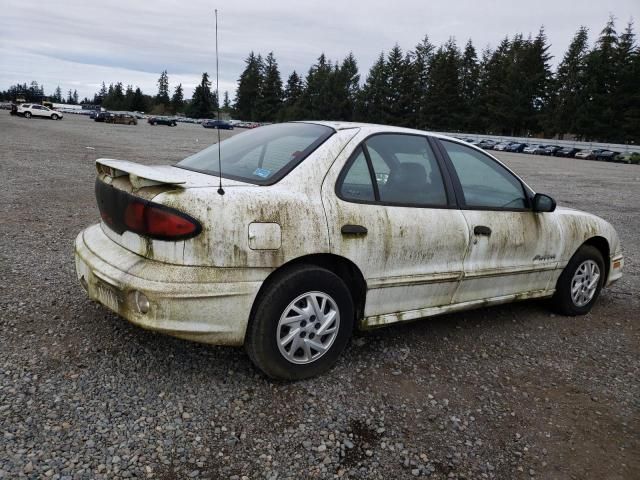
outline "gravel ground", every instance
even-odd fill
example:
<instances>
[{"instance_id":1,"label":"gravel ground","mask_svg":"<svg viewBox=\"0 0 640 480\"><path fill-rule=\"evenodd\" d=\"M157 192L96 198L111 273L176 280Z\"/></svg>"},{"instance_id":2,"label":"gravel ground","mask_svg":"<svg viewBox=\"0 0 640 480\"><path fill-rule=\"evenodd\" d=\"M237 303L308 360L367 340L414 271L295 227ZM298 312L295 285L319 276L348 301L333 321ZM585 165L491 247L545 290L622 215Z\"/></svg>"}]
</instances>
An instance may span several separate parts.
<instances>
[{"instance_id":1,"label":"gravel ground","mask_svg":"<svg viewBox=\"0 0 640 480\"><path fill-rule=\"evenodd\" d=\"M591 211L611 221L619 231L626 257L625 278L604 292L591 314L577 319L551 315L543 302L527 302L457 314L383 329L354 339L335 369L321 377L297 383L271 382L255 370L241 349L200 345L159 335L135 327L88 300L75 279L72 242L77 232L99 219L93 196L94 158L103 156L149 163L171 163L212 143L215 133L192 124L167 127L105 125L71 115L60 122L17 118L2 113L0 123L0 478L99 479L103 478L212 479L388 478L604 479L640 479L640 339L638 290L640 285L640 167L512 154L499 155L538 190L552 195L562 204Z\"/></svg>"}]
</instances>

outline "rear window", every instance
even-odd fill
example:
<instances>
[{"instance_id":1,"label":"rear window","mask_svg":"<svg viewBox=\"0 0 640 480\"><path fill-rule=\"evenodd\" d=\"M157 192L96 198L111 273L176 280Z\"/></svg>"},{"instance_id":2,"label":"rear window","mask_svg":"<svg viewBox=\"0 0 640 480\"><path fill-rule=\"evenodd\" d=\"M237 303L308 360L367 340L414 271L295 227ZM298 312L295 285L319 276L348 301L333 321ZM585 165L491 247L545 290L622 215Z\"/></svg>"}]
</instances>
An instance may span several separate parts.
<instances>
[{"instance_id":1,"label":"rear window","mask_svg":"<svg viewBox=\"0 0 640 480\"><path fill-rule=\"evenodd\" d=\"M303 123L285 123L260 127L234 136L225 140L220 143L222 170L222 177L263 185L273 184L282 178L330 137L334 133L333 129L322 125ZM214 144L206 149L187 158L176 165L178 167L219 176L218 145Z\"/></svg>"}]
</instances>

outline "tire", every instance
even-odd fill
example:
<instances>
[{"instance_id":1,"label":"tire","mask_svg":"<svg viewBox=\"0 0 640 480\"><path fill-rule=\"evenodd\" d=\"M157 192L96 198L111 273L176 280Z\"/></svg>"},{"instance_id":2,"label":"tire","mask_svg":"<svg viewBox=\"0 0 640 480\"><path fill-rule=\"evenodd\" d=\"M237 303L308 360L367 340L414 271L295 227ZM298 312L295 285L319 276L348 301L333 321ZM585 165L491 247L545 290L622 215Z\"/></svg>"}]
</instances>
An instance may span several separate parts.
<instances>
[{"instance_id":1,"label":"tire","mask_svg":"<svg viewBox=\"0 0 640 480\"><path fill-rule=\"evenodd\" d=\"M29 112L25 112L24 115L25 118L30 119L32 116L33 115Z\"/></svg>"},{"instance_id":2,"label":"tire","mask_svg":"<svg viewBox=\"0 0 640 480\"><path fill-rule=\"evenodd\" d=\"M605 266L603 257L599 250L589 245L582 245L573 256L563 271L558 280L555 293L551 300L552 308L558 313L569 316L585 315L591 310L597 299L604 284L605 276ZM584 285L582 295L579 290L575 295L572 295L572 288L579 288L582 282L588 282L591 277L591 283ZM593 270L597 270L598 277L591 289L589 284L593 283ZM579 278L579 272L586 273L586 277Z\"/></svg>"},{"instance_id":3,"label":"tire","mask_svg":"<svg viewBox=\"0 0 640 480\"><path fill-rule=\"evenodd\" d=\"M245 339L245 348L252 362L269 377L286 380L298 380L316 376L330 369L336 362L346 346L352 334L354 322L354 310L352 297L346 285L342 279L328 270L314 265L299 265L276 275L261 293L254 304ZM324 306L323 314L327 316L324 326L315 316L319 312L312 307L311 298L315 298L320 307ZM300 313L297 317L301 320L280 324L294 313L294 308ZM315 335L325 330L330 333L323 335ZM312 345L327 347L324 351ZM294 352L296 341L299 346ZM291 335L295 330L301 333ZM309 347L305 353L304 346Z\"/></svg>"},{"instance_id":4,"label":"tire","mask_svg":"<svg viewBox=\"0 0 640 480\"><path fill-rule=\"evenodd\" d=\"M151 125L154 126L156 125L156 122L151 122Z\"/></svg>"},{"instance_id":5,"label":"tire","mask_svg":"<svg viewBox=\"0 0 640 480\"><path fill-rule=\"evenodd\" d=\"M127 123L130 125L134 125L134 122L130 121L132 122Z\"/></svg>"},{"instance_id":6,"label":"tire","mask_svg":"<svg viewBox=\"0 0 640 480\"><path fill-rule=\"evenodd\" d=\"M54 120L58 120L58 118L59 118L57 114L52 114L51 119Z\"/></svg>"}]
</instances>

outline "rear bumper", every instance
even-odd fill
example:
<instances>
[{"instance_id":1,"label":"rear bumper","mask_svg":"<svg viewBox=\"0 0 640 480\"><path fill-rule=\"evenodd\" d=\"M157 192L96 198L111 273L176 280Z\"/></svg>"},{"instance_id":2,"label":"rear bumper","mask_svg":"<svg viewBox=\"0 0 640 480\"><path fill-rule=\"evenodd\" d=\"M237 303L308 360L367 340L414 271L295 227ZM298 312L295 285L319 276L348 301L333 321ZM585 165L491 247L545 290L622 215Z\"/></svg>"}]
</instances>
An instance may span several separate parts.
<instances>
[{"instance_id":1,"label":"rear bumper","mask_svg":"<svg viewBox=\"0 0 640 480\"><path fill-rule=\"evenodd\" d=\"M75 260L77 276L90 298L102 304L122 317L143 328L198 342L225 345L242 345L252 305L264 278L270 273L268 269L241 269L171 265L142 257L127 250L108 238L99 225L93 225L79 234L75 242ZM140 292L149 300L148 310L144 314L140 306Z\"/></svg>"}]
</instances>

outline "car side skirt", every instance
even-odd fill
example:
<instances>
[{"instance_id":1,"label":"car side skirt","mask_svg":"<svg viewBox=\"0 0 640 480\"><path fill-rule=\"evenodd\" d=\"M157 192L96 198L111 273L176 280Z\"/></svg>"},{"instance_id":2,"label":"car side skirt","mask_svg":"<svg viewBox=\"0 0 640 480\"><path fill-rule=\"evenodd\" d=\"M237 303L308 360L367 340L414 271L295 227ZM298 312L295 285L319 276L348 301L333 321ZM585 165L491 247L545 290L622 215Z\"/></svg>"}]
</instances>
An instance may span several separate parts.
<instances>
[{"instance_id":1,"label":"car side skirt","mask_svg":"<svg viewBox=\"0 0 640 480\"><path fill-rule=\"evenodd\" d=\"M555 289L549 289L532 291L515 294L500 296L484 299L426 308L366 317L362 318L359 322L359 328L365 330L383 326L394 323L416 320L422 318L435 316L458 311L467 310L517 301L539 298L550 297L555 293Z\"/></svg>"}]
</instances>

